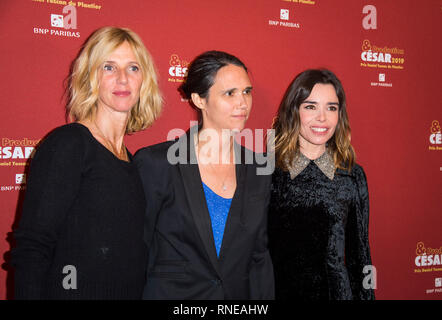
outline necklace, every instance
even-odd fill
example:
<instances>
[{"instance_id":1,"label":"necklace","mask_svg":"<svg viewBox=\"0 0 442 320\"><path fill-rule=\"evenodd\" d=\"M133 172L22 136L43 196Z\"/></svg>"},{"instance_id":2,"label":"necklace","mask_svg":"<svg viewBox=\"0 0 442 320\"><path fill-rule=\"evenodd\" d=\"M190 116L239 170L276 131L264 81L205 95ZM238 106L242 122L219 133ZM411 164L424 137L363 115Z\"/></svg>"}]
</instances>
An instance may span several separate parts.
<instances>
[{"instance_id":1,"label":"necklace","mask_svg":"<svg viewBox=\"0 0 442 320\"><path fill-rule=\"evenodd\" d=\"M228 175L229 171L227 171L222 181L222 190L225 191L227 190L226 180ZM215 169L209 161L209 164L216 176L216 171Z\"/></svg>"},{"instance_id":2,"label":"necklace","mask_svg":"<svg viewBox=\"0 0 442 320\"><path fill-rule=\"evenodd\" d=\"M95 120L94 121L94 126L96 127L104 141L107 144L108 148L118 159L127 161L127 154L125 146L123 141L121 148L119 152L117 150L110 141L104 134L100 128L97 124Z\"/></svg>"},{"instance_id":3,"label":"necklace","mask_svg":"<svg viewBox=\"0 0 442 320\"><path fill-rule=\"evenodd\" d=\"M229 173L229 170L227 170L222 180L221 181L221 186L223 191L227 191L228 185L226 184L226 180ZM195 147L195 151L198 159L200 158L199 153L198 143L196 137L197 139L196 135L194 141ZM217 176L217 171L212 164L212 163L210 160L208 163L214 175Z\"/></svg>"}]
</instances>

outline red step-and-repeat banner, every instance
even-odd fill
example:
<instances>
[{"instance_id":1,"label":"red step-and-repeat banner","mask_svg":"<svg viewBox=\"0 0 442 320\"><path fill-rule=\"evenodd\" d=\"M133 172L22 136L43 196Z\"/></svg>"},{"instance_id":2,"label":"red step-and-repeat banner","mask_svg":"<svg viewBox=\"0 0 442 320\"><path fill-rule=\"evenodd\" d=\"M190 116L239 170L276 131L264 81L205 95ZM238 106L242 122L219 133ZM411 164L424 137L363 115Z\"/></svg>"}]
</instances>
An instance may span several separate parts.
<instances>
[{"instance_id":1,"label":"red step-and-repeat banner","mask_svg":"<svg viewBox=\"0 0 442 320\"><path fill-rule=\"evenodd\" d=\"M441 58L442 0L382 0L182 0L86 0L82 1L54 0L1 0L0 5L0 219L0 251L2 259L0 271L0 299L12 299L12 279L8 263L13 242L11 233L19 218L26 184L26 168L35 145L53 128L64 124L64 85L71 64L85 40L96 29L108 25L128 27L140 35L155 60L165 101L161 118L150 128L127 138L126 142L132 153L141 147L166 140L168 131L175 128L187 129L196 115L187 102L182 100L177 89L183 80L189 63L197 54L214 49L226 51L240 57L249 68L254 90L252 114L246 126L252 129L266 129L270 127L282 95L294 76L305 69L325 67L335 72L342 81L348 98L348 111L352 128L352 141L357 153L357 160L367 173L370 195L370 240L373 262L376 269L376 295L378 299L442 299L442 242L441 187L442 165Z\"/></svg>"}]
</instances>

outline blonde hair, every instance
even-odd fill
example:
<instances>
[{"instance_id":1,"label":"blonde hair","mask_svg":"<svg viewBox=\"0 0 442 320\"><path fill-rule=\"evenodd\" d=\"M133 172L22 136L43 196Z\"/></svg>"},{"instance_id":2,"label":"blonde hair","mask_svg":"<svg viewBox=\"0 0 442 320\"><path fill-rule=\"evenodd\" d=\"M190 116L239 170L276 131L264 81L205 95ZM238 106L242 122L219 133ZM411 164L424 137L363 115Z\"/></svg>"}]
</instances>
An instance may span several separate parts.
<instances>
[{"instance_id":1,"label":"blonde hair","mask_svg":"<svg viewBox=\"0 0 442 320\"><path fill-rule=\"evenodd\" d=\"M92 34L84 45L79 55L74 62L71 74L69 79L68 94L67 114L70 119L74 121L80 121L86 119L91 119L95 114L99 93L99 87L98 72L102 64L109 55L124 42L128 43L132 49L136 57L143 75L143 79L141 87L139 100L131 110L126 129L126 133L130 134L144 129L151 125L158 117L162 108L162 97L158 86L157 75L151 56L145 47L140 37L132 31L126 28L108 27L104 27L99 29Z\"/></svg>"},{"instance_id":2,"label":"blonde hair","mask_svg":"<svg viewBox=\"0 0 442 320\"><path fill-rule=\"evenodd\" d=\"M345 93L341 83L334 73L328 70L320 70L310 69L299 74L293 81L287 90L279 107L277 115L274 120L272 127L275 131L275 148L276 166L287 172L296 155L300 152L299 139L301 123L300 121L299 108L301 104L310 94L315 84L320 83L333 85L339 100L339 117L335 132L333 136L327 143L327 147L333 157L335 166L338 168L350 171L355 161L355 153L351 143L351 131L346 108L346 102Z\"/></svg>"}]
</instances>

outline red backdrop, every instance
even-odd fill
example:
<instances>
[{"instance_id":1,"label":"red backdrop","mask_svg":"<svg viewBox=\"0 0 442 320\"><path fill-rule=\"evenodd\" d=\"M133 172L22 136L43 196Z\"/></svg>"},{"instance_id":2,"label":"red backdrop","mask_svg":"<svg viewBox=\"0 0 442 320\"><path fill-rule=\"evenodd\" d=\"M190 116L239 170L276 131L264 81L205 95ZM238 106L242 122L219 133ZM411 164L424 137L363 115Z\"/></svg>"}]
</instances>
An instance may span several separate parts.
<instances>
[{"instance_id":1,"label":"red backdrop","mask_svg":"<svg viewBox=\"0 0 442 320\"><path fill-rule=\"evenodd\" d=\"M150 128L127 138L126 142L132 153L141 147L165 140L169 130L176 128L186 129L196 116L187 103L182 101L176 89L182 80L186 64L201 52L212 49L224 50L240 57L250 69L254 92L252 113L247 126L252 129L269 128L283 93L295 75L307 68L326 67L335 72L342 81L347 94L353 144L357 152L357 160L365 169L368 179L370 195L370 241L374 266L377 271L377 299L442 299L441 233L442 219L440 210L442 165L441 114L441 60L442 0L417 1L411 0L352 0L318 1L302 0L226 0L216 1L194 0L177 1L171 0L96 0L74 1L46 0L2 0L0 4L0 90L1 94L0 125L0 250L3 258L0 273L0 299L11 298L12 281L8 266L10 246L14 244L10 234L19 217L26 181L25 173L28 155L37 141L55 127L64 124L63 82L68 75L70 65L87 37L97 28L108 25L129 27L140 35L153 56L160 78L160 86L165 98L164 110L160 119Z\"/></svg>"}]
</instances>

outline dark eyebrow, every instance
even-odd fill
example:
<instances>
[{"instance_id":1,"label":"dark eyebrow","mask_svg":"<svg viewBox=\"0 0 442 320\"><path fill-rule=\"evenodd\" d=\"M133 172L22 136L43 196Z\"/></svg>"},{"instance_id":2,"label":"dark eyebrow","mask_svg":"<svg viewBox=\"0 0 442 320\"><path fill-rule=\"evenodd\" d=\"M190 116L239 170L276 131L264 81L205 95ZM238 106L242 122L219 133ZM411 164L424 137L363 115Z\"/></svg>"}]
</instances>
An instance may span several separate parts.
<instances>
[{"instance_id":1,"label":"dark eyebrow","mask_svg":"<svg viewBox=\"0 0 442 320\"><path fill-rule=\"evenodd\" d=\"M226 92L238 90L238 88L231 88L223 90L223 92ZM244 90L248 89L250 90L254 89L252 88L254 87L250 86L243 89Z\"/></svg>"},{"instance_id":2,"label":"dark eyebrow","mask_svg":"<svg viewBox=\"0 0 442 320\"><path fill-rule=\"evenodd\" d=\"M317 102L315 101L306 100L301 103L304 103L317 104Z\"/></svg>"},{"instance_id":3,"label":"dark eyebrow","mask_svg":"<svg viewBox=\"0 0 442 320\"><path fill-rule=\"evenodd\" d=\"M303 101L302 104L306 103L313 104L317 104L319 103L315 101L305 100L307 101ZM327 105L335 105L339 106L339 103L337 102L328 102Z\"/></svg>"}]
</instances>

